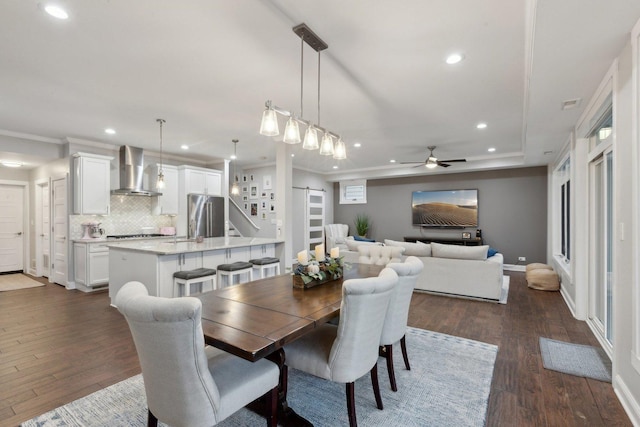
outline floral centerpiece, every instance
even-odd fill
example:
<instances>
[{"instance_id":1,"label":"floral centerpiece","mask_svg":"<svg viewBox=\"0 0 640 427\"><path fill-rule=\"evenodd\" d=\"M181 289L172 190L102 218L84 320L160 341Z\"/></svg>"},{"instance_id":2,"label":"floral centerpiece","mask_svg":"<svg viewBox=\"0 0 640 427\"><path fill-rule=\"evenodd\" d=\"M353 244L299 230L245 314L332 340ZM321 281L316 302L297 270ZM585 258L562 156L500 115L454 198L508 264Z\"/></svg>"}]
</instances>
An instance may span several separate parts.
<instances>
[{"instance_id":1,"label":"floral centerpiece","mask_svg":"<svg viewBox=\"0 0 640 427\"><path fill-rule=\"evenodd\" d=\"M329 281L340 279L343 275L344 269L349 267L338 254L337 248L332 249L331 254L328 258L324 252L324 245L318 245L323 247L321 248L316 247L316 253L309 256L307 251L301 251L298 255L298 263L293 273L293 286L299 288L310 288Z\"/></svg>"}]
</instances>

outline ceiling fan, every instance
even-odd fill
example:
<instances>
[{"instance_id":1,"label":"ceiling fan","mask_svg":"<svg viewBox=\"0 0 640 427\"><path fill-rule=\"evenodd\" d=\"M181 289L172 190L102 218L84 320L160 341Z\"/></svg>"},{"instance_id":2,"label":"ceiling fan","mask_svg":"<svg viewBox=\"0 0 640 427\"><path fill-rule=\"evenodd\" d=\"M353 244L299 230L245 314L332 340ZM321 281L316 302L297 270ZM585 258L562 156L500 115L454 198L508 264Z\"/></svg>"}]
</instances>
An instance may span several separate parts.
<instances>
[{"instance_id":1,"label":"ceiling fan","mask_svg":"<svg viewBox=\"0 0 640 427\"><path fill-rule=\"evenodd\" d=\"M437 146L430 146L426 147L431 151L428 157L424 162L401 162L401 164L413 164L420 163L415 167L424 166L431 169L437 166L446 167L452 166L448 163L461 162L466 162L466 159L458 159L444 160L440 161L434 156L433 151Z\"/></svg>"}]
</instances>

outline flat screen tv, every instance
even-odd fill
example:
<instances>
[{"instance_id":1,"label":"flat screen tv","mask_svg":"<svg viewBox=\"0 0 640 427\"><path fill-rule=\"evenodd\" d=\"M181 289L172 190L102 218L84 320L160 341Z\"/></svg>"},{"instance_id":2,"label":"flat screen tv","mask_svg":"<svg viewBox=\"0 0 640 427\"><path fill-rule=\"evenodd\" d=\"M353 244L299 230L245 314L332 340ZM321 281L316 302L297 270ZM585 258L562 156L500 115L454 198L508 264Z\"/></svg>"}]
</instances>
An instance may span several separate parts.
<instances>
[{"instance_id":1,"label":"flat screen tv","mask_svg":"<svg viewBox=\"0 0 640 427\"><path fill-rule=\"evenodd\" d=\"M455 228L478 227L478 189L468 189L466 190L447 190L425 191L414 191L412 194L412 224L416 226L440 228L450 227Z\"/></svg>"}]
</instances>

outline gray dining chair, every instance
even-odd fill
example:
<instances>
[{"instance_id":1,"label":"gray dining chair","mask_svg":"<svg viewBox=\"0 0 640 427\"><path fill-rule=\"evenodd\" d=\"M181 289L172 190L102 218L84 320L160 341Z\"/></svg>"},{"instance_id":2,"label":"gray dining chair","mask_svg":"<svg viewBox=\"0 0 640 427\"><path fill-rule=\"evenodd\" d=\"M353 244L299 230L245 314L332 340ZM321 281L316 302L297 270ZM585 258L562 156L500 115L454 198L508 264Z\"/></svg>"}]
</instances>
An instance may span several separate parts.
<instances>
[{"instance_id":1,"label":"gray dining chair","mask_svg":"<svg viewBox=\"0 0 640 427\"><path fill-rule=\"evenodd\" d=\"M378 352L384 317L381 313L386 313L390 299L398 280L397 274L391 269L384 268L377 277L344 280L339 325L325 324L284 347L286 366L335 382L346 384L346 395L349 425L353 427L357 425L356 419L354 382L370 371L376 402L378 409L383 409L378 383L377 370Z\"/></svg>"},{"instance_id":2,"label":"gray dining chair","mask_svg":"<svg viewBox=\"0 0 640 427\"><path fill-rule=\"evenodd\" d=\"M192 297L168 298L149 296L146 288L141 282L128 282L118 292L115 299L116 306L127 320L136 348L142 370L148 409L148 426L157 426L158 420L175 427L203 427L217 424L251 402L263 396L266 402L268 426L277 427L277 401L279 370L276 364L264 359L252 363L212 347L206 347L201 322L201 300Z\"/></svg>"},{"instance_id":3,"label":"gray dining chair","mask_svg":"<svg viewBox=\"0 0 640 427\"><path fill-rule=\"evenodd\" d=\"M390 381L391 389L395 392L397 388L393 363L393 344L400 342L403 357L406 369L410 371L410 366L406 346L406 333L409 309L410 303L417 280L424 267L422 261L418 258L414 256L408 256L404 263L391 263L387 264L387 268L393 269L398 275L398 283L392 296L387 310L385 320L382 331L380 345L380 355L386 358L386 363Z\"/></svg>"}]
</instances>

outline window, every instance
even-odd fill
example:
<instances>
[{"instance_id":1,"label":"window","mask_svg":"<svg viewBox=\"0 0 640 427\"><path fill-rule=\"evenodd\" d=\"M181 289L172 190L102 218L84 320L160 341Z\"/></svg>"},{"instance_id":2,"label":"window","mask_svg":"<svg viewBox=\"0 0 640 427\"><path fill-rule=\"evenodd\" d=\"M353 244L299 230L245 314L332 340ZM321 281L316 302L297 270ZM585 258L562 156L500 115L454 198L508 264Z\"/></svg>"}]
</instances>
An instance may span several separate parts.
<instances>
[{"instance_id":1,"label":"window","mask_svg":"<svg viewBox=\"0 0 640 427\"><path fill-rule=\"evenodd\" d=\"M559 197L558 204L560 208L558 221L560 225L559 234L559 248L560 254L565 261L569 262L571 258L571 236L570 232L571 228L571 182L570 178L571 174L570 159L568 156L566 159L556 171L556 184L559 189Z\"/></svg>"},{"instance_id":2,"label":"window","mask_svg":"<svg viewBox=\"0 0 640 427\"><path fill-rule=\"evenodd\" d=\"M344 181L340 182L340 204L367 204L366 195L366 180L352 180L350 181Z\"/></svg>"}]
</instances>

